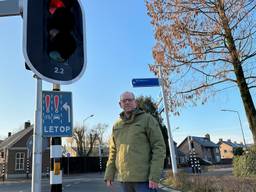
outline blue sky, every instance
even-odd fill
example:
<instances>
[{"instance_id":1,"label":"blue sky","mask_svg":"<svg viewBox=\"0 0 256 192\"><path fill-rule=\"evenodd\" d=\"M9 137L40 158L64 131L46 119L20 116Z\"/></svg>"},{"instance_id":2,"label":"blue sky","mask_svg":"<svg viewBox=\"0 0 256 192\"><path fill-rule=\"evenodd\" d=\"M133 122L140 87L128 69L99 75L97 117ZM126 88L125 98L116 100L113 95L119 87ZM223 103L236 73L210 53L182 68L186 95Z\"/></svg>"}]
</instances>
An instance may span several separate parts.
<instances>
[{"instance_id":1,"label":"blue sky","mask_svg":"<svg viewBox=\"0 0 256 192\"><path fill-rule=\"evenodd\" d=\"M85 118L94 113L94 117L88 119L86 122L88 126L92 126L98 123L105 123L109 125L108 135L111 130L111 126L118 116L120 109L118 104L119 94L126 90L134 91L137 96L143 95L152 97L157 100L161 89L157 87L151 88L132 88L131 81L134 78L141 78L154 77L148 68L148 64L154 63L151 53L154 45L153 29L150 23L150 19L146 13L146 8L143 1L134 0L126 1L103 1L96 0L92 1L84 1L84 7L86 15L87 61L87 67L84 75L78 81L73 84L67 85L60 87L64 91L72 91L73 95L73 114L74 124L79 123L81 124ZM1 102L0 119L0 138L4 138L9 131L17 131L27 119L34 123L35 97L35 87L36 83L32 73L24 69L24 60L22 52L22 19L19 15L12 17L0 17L0 56L1 60L0 81L1 92L0 97ZM235 87L224 92L212 99L206 105L191 108L187 107L182 110L181 116L177 117L170 115L171 129L179 128L173 132L174 139L179 143L188 135L203 136L208 132L212 139L215 143L219 138L235 140L241 143L242 139L239 121L235 113L227 112L221 112L220 109L230 109L239 111L245 133L245 138L248 144L252 142L252 138L248 125L239 94ZM52 90L51 84L43 82L43 90Z\"/></svg>"}]
</instances>

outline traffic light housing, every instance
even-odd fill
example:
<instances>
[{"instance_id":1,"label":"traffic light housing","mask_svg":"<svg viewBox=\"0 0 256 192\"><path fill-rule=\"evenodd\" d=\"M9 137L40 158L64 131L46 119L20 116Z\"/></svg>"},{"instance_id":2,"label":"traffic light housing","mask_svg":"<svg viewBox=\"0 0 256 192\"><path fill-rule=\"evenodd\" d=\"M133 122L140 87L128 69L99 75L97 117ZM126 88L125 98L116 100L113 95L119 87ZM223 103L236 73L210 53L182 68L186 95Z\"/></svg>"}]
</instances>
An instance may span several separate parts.
<instances>
[{"instance_id":1,"label":"traffic light housing","mask_svg":"<svg viewBox=\"0 0 256 192\"><path fill-rule=\"evenodd\" d=\"M23 11L24 24L23 43L23 50L26 63L31 70L40 78L53 83L62 84L68 84L72 83L80 78L84 72L86 65L85 29L85 21L82 7L81 0L24 0Z\"/></svg>"}]
</instances>

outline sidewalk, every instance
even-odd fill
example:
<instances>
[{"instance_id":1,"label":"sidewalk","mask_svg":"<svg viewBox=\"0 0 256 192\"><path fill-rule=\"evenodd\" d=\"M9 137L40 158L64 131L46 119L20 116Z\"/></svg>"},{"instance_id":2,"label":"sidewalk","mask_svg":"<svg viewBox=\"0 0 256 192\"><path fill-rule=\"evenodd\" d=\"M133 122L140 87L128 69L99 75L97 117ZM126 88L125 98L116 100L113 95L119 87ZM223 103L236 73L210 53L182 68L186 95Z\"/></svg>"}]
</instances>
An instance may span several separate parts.
<instances>
[{"instance_id":1,"label":"sidewalk","mask_svg":"<svg viewBox=\"0 0 256 192\"><path fill-rule=\"evenodd\" d=\"M175 190L171 188L163 186L164 185L159 184L159 188L167 192L180 192L182 191Z\"/></svg>"}]
</instances>

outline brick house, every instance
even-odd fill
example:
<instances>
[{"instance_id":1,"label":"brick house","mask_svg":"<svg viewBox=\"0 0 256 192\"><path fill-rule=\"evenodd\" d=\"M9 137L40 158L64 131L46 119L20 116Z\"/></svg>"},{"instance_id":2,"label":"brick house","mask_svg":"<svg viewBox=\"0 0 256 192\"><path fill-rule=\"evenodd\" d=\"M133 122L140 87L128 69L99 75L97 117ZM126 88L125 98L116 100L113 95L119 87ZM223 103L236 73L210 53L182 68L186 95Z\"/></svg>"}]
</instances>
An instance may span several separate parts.
<instances>
[{"instance_id":1,"label":"brick house","mask_svg":"<svg viewBox=\"0 0 256 192\"><path fill-rule=\"evenodd\" d=\"M210 139L210 135L206 133L205 137L203 137L189 136L184 139L178 147L179 150L186 155L186 159L188 160L192 142L193 144L193 146L198 157L202 160L208 163L212 164L220 162L221 159L220 156L219 146L211 141Z\"/></svg>"},{"instance_id":2,"label":"brick house","mask_svg":"<svg viewBox=\"0 0 256 192\"><path fill-rule=\"evenodd\" d=\"M220 152L221 156L221 159L232 159L234 156L234 150L241 147L242 148L246 147L242 144L239 144L235 142L231 142L231 141L229 138L227 141L223 141L223 139L219 139L218 145L219 145Z\"/></svg>"},{"instance_id":3,"label":"brick house","mask_svg":"<svg viewBox=\"0 0 256 192\"><path fill-rule=\"evenodd\" d=\"M27 160L29 163L29 174L31 174L32 156L32 147L33 143L32 139L33 129L33 125L30 124L30 122L25 122L24 128L16 133L12 134L11 132L8 133L8 137L0 143L0 169L2 174L3 164L5 164L5 178L20 177L26 177L27 167ZM43 140L42 163L42 174L46 173L49 169L50 155L49 143L47 138Z\"/></svg>"}]
</instances>

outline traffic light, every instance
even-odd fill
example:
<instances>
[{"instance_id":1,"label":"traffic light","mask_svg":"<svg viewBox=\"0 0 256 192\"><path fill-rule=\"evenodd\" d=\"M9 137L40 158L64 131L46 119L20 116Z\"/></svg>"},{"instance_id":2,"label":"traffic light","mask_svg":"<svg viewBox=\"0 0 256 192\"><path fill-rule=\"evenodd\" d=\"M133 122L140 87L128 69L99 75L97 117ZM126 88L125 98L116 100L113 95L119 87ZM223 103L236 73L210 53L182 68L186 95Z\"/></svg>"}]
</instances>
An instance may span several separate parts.
<instances>
[{"instance_id":1,"label":"traffic light","mask_svg":"<svg viewBox=\"0 0 256 192\"><path fill-rule=\"evenodd\" d=\"M26 63L31 70L40 78L53 83L62 84L69 84L80 78L85 70L86 64L85 32L85 22L84 15L81 3L81 0L25 0L24 3L23 15L24 21L23 50Z\"/></svg>"}]
</instances>

